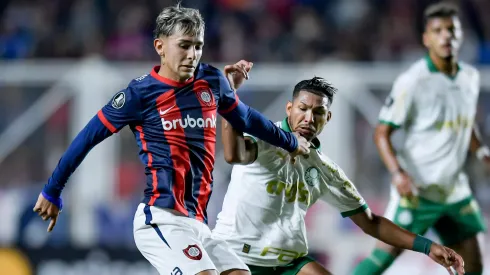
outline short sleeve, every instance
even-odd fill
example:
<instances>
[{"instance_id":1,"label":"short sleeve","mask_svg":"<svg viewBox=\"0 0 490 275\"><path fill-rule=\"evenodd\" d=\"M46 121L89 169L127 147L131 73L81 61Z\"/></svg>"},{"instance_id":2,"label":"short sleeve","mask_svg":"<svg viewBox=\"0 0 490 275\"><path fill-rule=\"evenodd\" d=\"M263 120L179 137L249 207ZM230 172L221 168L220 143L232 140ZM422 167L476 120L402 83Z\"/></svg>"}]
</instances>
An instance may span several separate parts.
<instances>
[{"instance_id":1,"label":"short sleeve","mask_svg":"<svg viewBox=\"0 0 490 275\"><path fill-rule=\"evenodd\" d=\"M115 94L109 102L99 111L97 115L100 120L112 133L116 133L127 125L130 124L139 122L141 119L141 106L140 99L131 87L129 87L123 90L122 90Z\"/></svg>"},{"instance_id":2,"label":"short sleeve","mask_svg":"<svg viewBox=\"0 0 490 275\"><path fill-rule=\"evenodd\" d=\"M412 109L413 96L415 81L411 80L407 75L401 75L395 82L393 86L389 96L387 97L379 115L379 121L380 123L389 125L395 128L398 128L405 124L409 120Z\"/></svg>"},{"instance_id":3,"label":"short sleeve","mask_svg":"<svg viewBox=\"0 0 490 275\"><path fill-rule=\"evenodd\" d=\"M349 180L343 171L336 165L323 165L324 173L328 176L323 187L323 192L320 199L337 208L343 217L348 217L364 211L368 208L368 206L364 199L357 190L353 183Z\"/></svg>"},{"instance_id":4,"label":"short sleeve","mask_svg":"<svg viewBox=\"0 0 490 275\"><path fill-rule=\"evenodd\" d=\"M239 101L238 95L235 92L232 88L229 82L222 72L218 70L217 69L219 81L219 93L218 112L222 115L231 112L238 105Z\"/></svg>"}]
</instances>

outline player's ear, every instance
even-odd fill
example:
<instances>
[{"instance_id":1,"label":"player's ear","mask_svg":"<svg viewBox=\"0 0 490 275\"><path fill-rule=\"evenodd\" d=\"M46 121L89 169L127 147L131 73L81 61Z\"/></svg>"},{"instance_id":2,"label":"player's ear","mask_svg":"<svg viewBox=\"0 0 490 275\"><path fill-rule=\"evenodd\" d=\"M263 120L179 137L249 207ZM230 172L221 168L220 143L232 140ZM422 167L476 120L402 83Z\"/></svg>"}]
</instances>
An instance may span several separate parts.
<instances>
[{"instance_id":1,"label":"player's ear","mask_svg":"<svg viewBox=\"0 0 490 275\"><path fill-rule=\"evenodd\" d=\"M327 116L326 122L329 122L331 118L332 114L331 111L328 111Z\"/></svg>"},{"instance_id":2,"label":"player's ear","mask_svg":"<svg viewBox=\"0 0 490 275\"><path fill-rule=\"evenodd\" d=\"M290 101L288 101L288 103L286 105L286 112L288 117L290 116L293 105L294 104Z\"/></svg>"},{"instance_id":3,"label":"player's ear","mask_svg":"<svg viewBox=\"0 0 490 275\"><path fill-rule=\"evenodd\" d=\"M425 30L422 37L423 43L426 48L429 48L430 44L430 41L429 36L427 30Z\"/></svg>"},{"instance_id":4,"label":"player's ear","mask_svg":"<svg viewBox=\"0 0 490 275\"><path fill-rule=\"evenodd\" d=\"M157 53L162 57L164 57L164 43L163 39L159 38L155 38L157 39L154 39L154 47Z\"/></svg>"}]
</instances>

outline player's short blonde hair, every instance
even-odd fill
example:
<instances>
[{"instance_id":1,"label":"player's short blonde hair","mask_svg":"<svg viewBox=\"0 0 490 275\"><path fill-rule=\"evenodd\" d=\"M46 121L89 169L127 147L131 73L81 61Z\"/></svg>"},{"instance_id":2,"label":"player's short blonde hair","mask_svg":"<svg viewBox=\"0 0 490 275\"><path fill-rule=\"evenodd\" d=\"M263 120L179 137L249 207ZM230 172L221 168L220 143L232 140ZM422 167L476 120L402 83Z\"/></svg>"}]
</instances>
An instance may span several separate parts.
<instances>
[{"instance_id":1,"label":"player's short blonde hair","mask_svg":"<svg viewBox=\"0 0 490 275\"><path fill-rule=\"evenodd\" d=\"M156 25L154 31L154 38L162 37L162 36L166 37L170 36L176 32L181 32L186 35L192 35L190 36L198 35L203 33L205 28L205 24L203 19L200 13L197 9L189 8L182 7L180 3L179 3L174 6L167 7L162 10L156 19Z\"/></svg>"}]
</instances>

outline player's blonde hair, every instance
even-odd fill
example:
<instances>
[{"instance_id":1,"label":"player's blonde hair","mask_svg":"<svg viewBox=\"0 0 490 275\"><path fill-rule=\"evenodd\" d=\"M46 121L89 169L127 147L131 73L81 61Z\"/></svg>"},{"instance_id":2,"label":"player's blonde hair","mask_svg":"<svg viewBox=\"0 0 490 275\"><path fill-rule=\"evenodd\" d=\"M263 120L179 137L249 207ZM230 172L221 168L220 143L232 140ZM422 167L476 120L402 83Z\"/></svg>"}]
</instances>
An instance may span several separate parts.
<instances>
[{"instance_id":1,"label":"player's blonde hair","mask_svg":"<svg viewBox=\"0 0 490 275\"><path fill-rule=\"evenodd\" d=\"M162 36L166 37L170 36L176 32L181 32L186 35L192 35L190 36L198 35L204 32L205 24L203 19L200 13L197 9L189 8L182 7L180 3L179 3L174 6L167 7L163 9L156 19L156 25L154 31L154 39Z\"/></svg>"}]
</instances>

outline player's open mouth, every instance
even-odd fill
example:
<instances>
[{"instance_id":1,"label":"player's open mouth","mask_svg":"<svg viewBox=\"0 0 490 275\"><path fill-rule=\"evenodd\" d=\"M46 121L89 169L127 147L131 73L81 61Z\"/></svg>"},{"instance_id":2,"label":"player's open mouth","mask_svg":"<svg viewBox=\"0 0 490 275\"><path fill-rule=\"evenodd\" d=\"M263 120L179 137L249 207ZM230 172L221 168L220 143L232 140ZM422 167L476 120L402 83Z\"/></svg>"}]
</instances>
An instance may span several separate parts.
<instances>
[{"instance_id":1,"label":"player's open mouth","mask_svg":"<svg viewBox=\"0 0 490 275\"><path fill-rule=\"evenodd\" d=\"M298 128L297 131L298 132L302 135L307 136L311 136L316 132L312 129L308 128Z\"/></svg>"}]
</instances>

